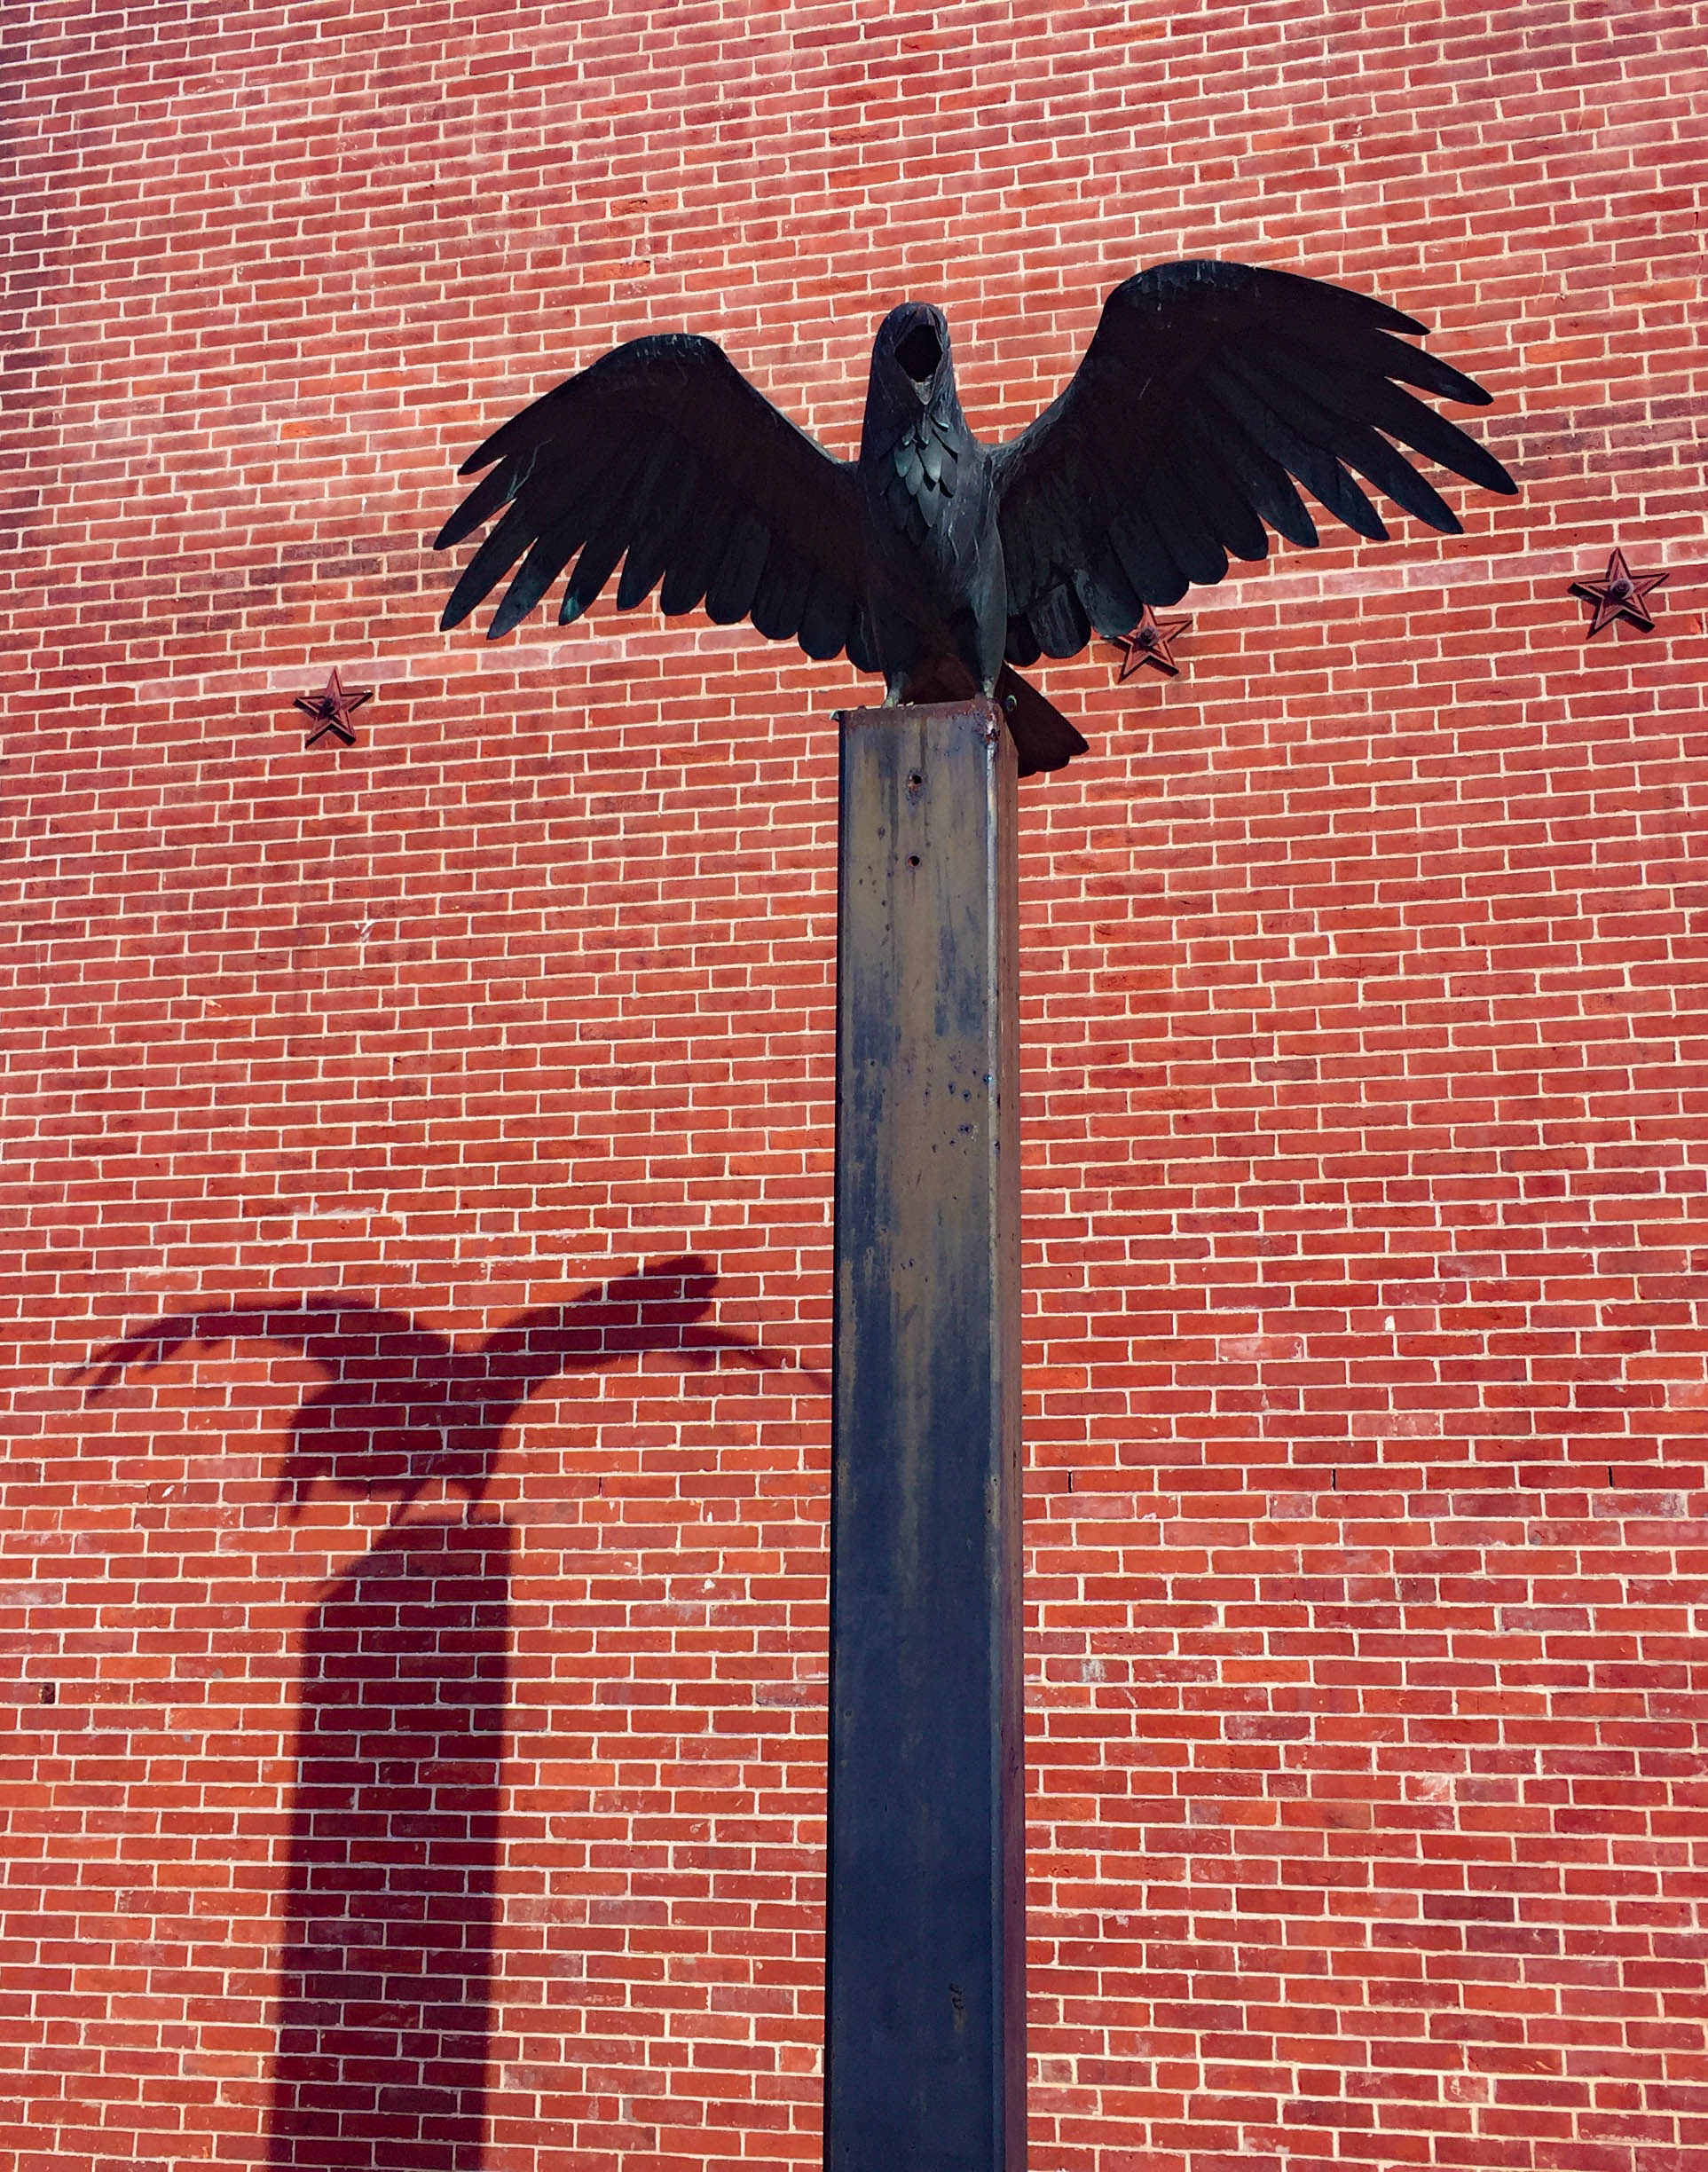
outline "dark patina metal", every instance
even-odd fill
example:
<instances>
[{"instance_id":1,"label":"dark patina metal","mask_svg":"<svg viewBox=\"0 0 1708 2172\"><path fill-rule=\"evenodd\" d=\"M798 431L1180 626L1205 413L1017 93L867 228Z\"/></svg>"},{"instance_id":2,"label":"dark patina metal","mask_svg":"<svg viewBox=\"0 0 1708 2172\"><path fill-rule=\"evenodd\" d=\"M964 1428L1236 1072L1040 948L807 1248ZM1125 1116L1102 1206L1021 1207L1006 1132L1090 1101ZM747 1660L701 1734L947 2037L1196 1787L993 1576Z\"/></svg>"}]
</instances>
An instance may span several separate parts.
<instances>
[{"instance_id":1,"label":"dark patina metal","mask_svg":"<svg viewBox=\"0 0 1708 2172\"><path fill-rule=\"evenodd\" d=\"M326 688L317 693L296 696L292 705L312 720L317 726L304 743L311 747L328 733L344 745L354 744L356 735L350 720L354 711L372 698L373 689L344 689L337 670L331 669Z\"/></svg>"},{"instance_id":2,"label":"dark patina metal","mask_svg":"<svg viewBox=\"0 0 1708 2172\"><path fill-rule=\"evenodd\" d=\"M1656 621L1644 599L1669 578L1665 571L1633 572L1620 549L1612 550L1605 574L1600 581L1579 579L1571 583L1570 593L1594 606L1585 638L1592 639L1617 620L1623 620L1643 633L1653 632Z\"/></svg>"},{"instance_id":3,"label":"dark patina metal","mask_svg":"<svg viewBox=\"0 0 1708 2172\"><path fill-rule=\"evenodd\" d=\"M854 712L843 715L839 888L825 2163L831 2172L1019 2172L1025 2162L1024 1899L1021 1697L1016 755L994 704L974 702Z\"/></svg>"},{"instance_id":4,"label":"dark patina metal","mask_svg":"<svg viewBox=\"0 0 1708 2172\"><path fill-rule=\"evenodd\" d=\"M1116 642L1186 593L1268 553L1271 529L1307 547L1318 539L1296 480L1339 522L1377 541L1389 531L1354 471L1420 521L1457 533L1459 517L1398 448L1406 445L1488 489L1510 494L1513 480L1488 452L1404 388L1481 405L1489 397L1472 380L1410 341L1426 327L1369 296L1277 271L1218 261L1186 261L1140 272L1112 290L1082 365L1055 400L1013 440L992 447L971 430L960 405L946 317L933 303L900 303L877 328L857 460L834 459L769 404L711 340L672 332L635 340L607 353L503 424L462 466L482 476L437 539L445 547L494 523L454 586L440 623L453 626L503 581L489 638L518 626L571 565L559 623L579 618L618 573L617 608L632 608L656 590L666 616L703 607L716 623L749 619L760 634L883 675L891 704L995 696L1016 743L1021 775L1063 767L1086 742L1021 672L1041 657L1078 655L1095 634ZM1165 636L1142 658L1172 673Z\"/></svg>"},{"instance_id":5,"label":"dark patina metal","mask_svg":"<svg viewBox=\"0 0 1708 2172\"><path fill-rule=\"evenodd\" d=\"M1148 603L1140 618L1129 633L1118 638L1114 645L1123 652L1117 681L1123 682L1148 665L1170 676L1179 675L1180 667L1172 655L1172 643L1191 627L1194 621L1191 615L1161 621Z\"/></svg>"}]
</instances>

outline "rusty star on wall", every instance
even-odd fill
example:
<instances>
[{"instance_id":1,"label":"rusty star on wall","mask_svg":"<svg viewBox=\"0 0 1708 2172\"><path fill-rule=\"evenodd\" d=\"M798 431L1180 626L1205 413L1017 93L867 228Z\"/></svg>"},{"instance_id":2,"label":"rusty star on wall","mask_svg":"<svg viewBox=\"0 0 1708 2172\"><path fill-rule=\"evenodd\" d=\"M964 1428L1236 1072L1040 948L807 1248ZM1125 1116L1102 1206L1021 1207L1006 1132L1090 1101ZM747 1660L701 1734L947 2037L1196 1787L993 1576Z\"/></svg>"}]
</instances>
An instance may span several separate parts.
<instances>
[{"instance_id":1,"label":"rusty star on wall","mask_svg":"<svg viewBox=\"0 0 1708 2172\"><path fill-rule=\"evenodd\" d=\"M332 668L326 688L318 693L300 695L294 699L293 706L314 720L317 728L310 734L305 744L312 746L328 732L344 744L353 744L356 736L350 721L352 712L372 697L373 689L343 689L336 668Z\"/></svg>"},{"instance_id":2,"label":"rusty star on wall","mask_svg":"<svg viewBox=\"0 0 1708 2172\"><path fill-rule=\"evenodd\" d=\"M1655 621L1643 599L1668 578L1666 571L1633 573L1620 549L1612 550L1605 576L1599 581L1585 579L1572 582L1569 592L1594 606L1586 637L1590 640L1615 620L1622 618L1646 634L1654 630Z\"/></svg>"},{"instance_id":3,"label":"rusty star on wall","mask_svg":"<svg viewBox=\"0 0 1708 2172\"><path fill-rule=\"evenodd\" d=\"M1148 664L1169 676L1178 675L1181 668L1172 656L1172 642L1193 625L1192 616L1159 621L1151 604L1146 604L1139 622L1126 634L1116 638L1114 645L1124 654L1117 681L1122 683Z\"/></svg>"}]
</instances>

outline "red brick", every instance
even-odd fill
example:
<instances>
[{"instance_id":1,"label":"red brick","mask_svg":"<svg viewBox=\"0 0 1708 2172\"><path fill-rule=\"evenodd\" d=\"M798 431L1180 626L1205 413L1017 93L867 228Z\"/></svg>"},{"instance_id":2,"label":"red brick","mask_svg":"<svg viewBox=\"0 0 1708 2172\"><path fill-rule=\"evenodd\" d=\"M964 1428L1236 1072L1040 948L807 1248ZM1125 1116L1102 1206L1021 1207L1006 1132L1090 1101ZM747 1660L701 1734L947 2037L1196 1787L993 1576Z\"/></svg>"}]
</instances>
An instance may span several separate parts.
<instances>
[{"instance_id":1,"label":"red brick","mask_svg":"<svg viewBox=\"0 0 1708 2172\"><path fill-rule=\"evenodd\" d=\"M1523 485L1511 503L1464 495L1463 539L1278 547L1202 594L1168 682L1115 682L1112 651L1049 667L1093 752L1024 793L1029 1919L1033 2162L1050 2172L1686 2172L1707 2150L1697 11L1062 5L35 8L12 43L0 589L0 2172L100 2172L256 2157L273 2119L283 2026L316 1995L354 2032L362 1997L328 1975L336 1940L304 1948L304 1814L373 1830L381 1882L343 1915L468 1992L492 2067L484 2115L398 2096L386 2144L537 2172L644 2160L664 2172L817 2161L821 2029L835 751L828 712L856 692L842 667L607 603L498 647L434 629L447 571L422 547L453 500L453 468L492 421L618 339L682 326L718 336L765 390L841 452L856 438L870 321L905 291L950 309L975 425L1008 434L1065 381L1106 289L1141 262L1218 253L1341 279L1413 310L1497 394L1476 427ZM719 1277L715 1319L788 1361L765 1372L649 1349L547 1381L506 1424L482 1516L322 1483L287 1522L272 1498L294 1416L328 1379L299 1349L187 1347L91 1400L93 1352L148 1322L324 1296L396 1314L370 1341L429 1393L439 1363L523 1313L672 1254L704 1252ZM1654 633L1585 639L1568 589L1614 547L1672 569ZM291 698L335 666L374 696L357 746L307 753ZM491 1973L382 1926L471 1908ZM394 1746L393 1766L341 1746L339 1696Z\"/></svg>"}]
</instances>

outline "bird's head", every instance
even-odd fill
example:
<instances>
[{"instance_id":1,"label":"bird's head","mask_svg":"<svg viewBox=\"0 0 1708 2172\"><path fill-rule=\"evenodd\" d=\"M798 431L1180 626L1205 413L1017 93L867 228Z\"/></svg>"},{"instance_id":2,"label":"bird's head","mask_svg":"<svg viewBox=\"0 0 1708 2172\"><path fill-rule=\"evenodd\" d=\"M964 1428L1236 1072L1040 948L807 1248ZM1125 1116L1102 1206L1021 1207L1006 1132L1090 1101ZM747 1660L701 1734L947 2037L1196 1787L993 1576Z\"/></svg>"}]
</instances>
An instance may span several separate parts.
<instances>
[{"instance_id":1,"label":"bird's head","mask_svg":"<svg viewBox=\"0 0 1708 2172\"><path fill-rule=\"evenodd\" d=\"M873 350L874 373L883 372L891 390L909 389L922 405L928 405L945 377L953 382L948 330L943 312L933 304L909 301L890 311L879 327Z\"/></svg>"}]
</instances>

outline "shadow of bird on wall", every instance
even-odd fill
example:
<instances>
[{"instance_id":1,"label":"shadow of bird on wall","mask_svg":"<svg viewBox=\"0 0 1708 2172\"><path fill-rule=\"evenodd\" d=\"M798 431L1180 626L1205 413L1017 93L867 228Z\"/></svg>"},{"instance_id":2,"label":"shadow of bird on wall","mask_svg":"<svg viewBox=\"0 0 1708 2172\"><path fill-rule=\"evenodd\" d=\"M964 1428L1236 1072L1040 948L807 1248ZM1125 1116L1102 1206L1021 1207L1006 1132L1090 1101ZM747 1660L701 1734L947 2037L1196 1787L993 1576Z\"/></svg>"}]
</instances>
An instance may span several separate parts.
<instances>
[{"instance_id":1,"label":"shadow of bird on wall","mask_svg":"<svg viewBox=\"0 0 1708 2172\"><path fill-rule=\"evenodd\" d=\"M266 1341L300 1352L327 1375L296 1413L275 1497L295 1522L317 1480L348 1493L396 1497L400 1515L429 1487L460 1489L473 1504L484 1495L509 1424L542 1385L563 1373L599 1371L647 1351L667 1352L689 1367L704 1370L728 1359L763 1371L782 1367L786 1359L747 1335L711 1324L718 1277L704 1256L686 1255L657 1262L584 1291L567 1302L517 1314L476 1347L461 1348L405 1314L349 1295L319 1295L164 1317L98 1351L72 1378L89 1378L91 1400L108 1392L130 1366L151 1372L187 1349L240 1340ZM823 1389L823 1375L804 1375Z\"/></svg>"}]
</instances>

